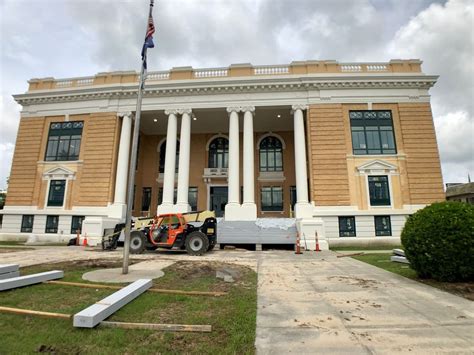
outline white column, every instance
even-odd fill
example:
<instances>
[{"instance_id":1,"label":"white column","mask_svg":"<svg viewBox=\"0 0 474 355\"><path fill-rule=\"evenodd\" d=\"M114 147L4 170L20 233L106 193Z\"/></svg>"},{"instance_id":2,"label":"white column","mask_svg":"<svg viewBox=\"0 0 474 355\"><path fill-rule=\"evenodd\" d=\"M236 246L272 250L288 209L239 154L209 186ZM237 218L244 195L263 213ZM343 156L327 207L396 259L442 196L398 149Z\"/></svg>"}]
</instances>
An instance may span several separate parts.
<instances>
[{"instance_id":1,"label":"white column","mask_svg":"<svg viewBox=\"0 0 474 355\"><path fill-rule=\"evenodd\" d=\"M225 208L225 220L238 220L238 215L240 211L240 203L239 192L240 188L239 183L239 117L238 112L240 111L240 107L230 107L226 109L229 114L229 135L228 180L228 202Z\"/></svg>"},{"instance_id":2,"label":"white column","mask_svg":"<svg viewBox=\"0 0 474 355\"><path fill-rule=\"evenodd\" d=\"M295 157L295 166L296 186L297 202L295 208L295 215L297 218L302 217L306 217L311 215L311 206L308 199L307 172L306 145L303 110L307 109L307 106L301 105L293 105L292 110L294 117L294 135Z\"/></svg>"},{"instance_id":3,"label":"white column","mask_svg":"<svg viewBox=\"0 0 474 355\"><path fill-rule=\"evenodd\" d=\"M189 212L191 209L188 200L189 178L190 156L191 120L192 109L185 109L180 111L182 114L181 126L179 160L177 195L177 212Z\"/></svg>"},{"instance_id":4,"label":"white column","mask_svg":"<svg viewBox=\"0 0 474 355\"><path fill-rule=\"evenodd\" d=\"M122 114L122 123L119 147L116 176L115 185L114 204L125 204L126 202L127 181L130 151L131 135L131 112L127 112Z\"/></svg>"},{"instance_id":5,"label":"white column","mask_svg":"<svg viewBox=\"0 0 474 355\"><path fill-rule=\"evenodd\" d=\"M256 220L257 216L257 210L255 202L254 187L254 142L253 119L253 114L256 108L252 106L242 107L244 114L243 143L243 190L242 219L245 220Z\"/></svg>"},{"instance_id":6,"label":"white column","mask_svg":"<svg viewBox=\"0 0 474 355\"><path fill-rule=\"evenodd\" d=\"M173 210L174 184L176 161L177 124L177 110L168 110L164 112L168 116L168 120L166 144L165 165L164 171L163 192L163 197L162 204L158 208L158 214L172 212Z\"/></svg>"}]
</instances>

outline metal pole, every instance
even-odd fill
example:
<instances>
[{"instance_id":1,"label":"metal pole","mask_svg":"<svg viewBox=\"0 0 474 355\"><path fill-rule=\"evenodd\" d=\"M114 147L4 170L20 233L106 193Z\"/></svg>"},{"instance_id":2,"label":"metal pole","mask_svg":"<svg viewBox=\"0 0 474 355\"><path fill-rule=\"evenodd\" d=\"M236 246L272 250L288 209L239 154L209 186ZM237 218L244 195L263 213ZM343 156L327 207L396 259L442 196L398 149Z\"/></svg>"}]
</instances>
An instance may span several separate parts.
<instances>
[{"instance_id":1,"label":"metal pole","mask_svg":"<svg viewBox=\"0 0 474 355\"><path fill-rule=\"evenodd\" d=\"M131 216L134 193L135 176L137 159L137 152L140 123L142 100L142 95L146 74L146 70L145 65L147 52L147 48L145 45L140 75L137 100L136 110L133 134L129 169L126 216L125 223L123 261L122 274L128 274L130 240L131 220ZM146 33L148 29L148 22L152 12L154 0L150 0L149 14L147 21Z\"/></svg>"}]
</instances>

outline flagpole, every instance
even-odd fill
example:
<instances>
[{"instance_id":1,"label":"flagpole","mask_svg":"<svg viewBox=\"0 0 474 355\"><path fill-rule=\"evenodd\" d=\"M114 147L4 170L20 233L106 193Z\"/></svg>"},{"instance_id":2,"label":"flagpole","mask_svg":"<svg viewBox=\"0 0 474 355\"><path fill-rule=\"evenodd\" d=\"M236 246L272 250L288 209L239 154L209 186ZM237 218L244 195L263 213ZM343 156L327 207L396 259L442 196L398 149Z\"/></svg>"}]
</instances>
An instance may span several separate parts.
<instances>
[{"instance_id":1,"label":"flagpole","mask_svg":"<svg viewBox=\"0 0 474 355\"><path fill-rule=\"evenodd\" d=\"M123 261L122 274L128 274L129 258L130 240L132 205L134 196L135 174L136 170L137 158L138 141L141 115L142 97L146 75L146 62L147 46L143 46L144 54L142 59L142 63L139 81L138 93L134 126L130 159L129 175L128 180L128 186L125 223L125 237L123 255ZM154 3L154 0L150 0L149 11L149 15L147 19L147 23L146 34L148 30L148 20L151 16Z\"/></svg>"}]
</instances>

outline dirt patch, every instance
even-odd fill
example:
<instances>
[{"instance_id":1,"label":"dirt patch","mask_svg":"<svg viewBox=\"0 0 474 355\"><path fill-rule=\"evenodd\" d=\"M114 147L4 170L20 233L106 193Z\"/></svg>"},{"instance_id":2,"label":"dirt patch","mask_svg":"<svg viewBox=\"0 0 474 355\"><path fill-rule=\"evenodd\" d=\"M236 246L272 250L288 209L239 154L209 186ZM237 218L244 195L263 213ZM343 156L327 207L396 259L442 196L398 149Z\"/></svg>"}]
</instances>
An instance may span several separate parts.
<instances>
[{"instance_id":1,"label":"dirt patch","mask_svg":"<svg viewBox=\"0 0 474 355\"><path fill-rule=\"evenodd\" d=\"M25 251L30 250L34 250L34 248L20 247L13 247L1 248L0 246L0 254L5 253L12 253Z\"/></svg>"},{"instance_id":2,"label":"dirt patch","mask_svg":"<svg viewBox=\"0 0 474 355\"><path fill-rule=\"evenodd\" d=\"M338 282L345 283L351 285L358 286L364 288L372 288L376 289L379 282L374 280L354 277L342 276L332 276L327 278L330 280L336 279Z\"/></svg>"},{"instance_id":3,"label":"dirt patch","mask_svg":"<svg viewBox=\"0 0 474 355\"><path fill-rule=\"evenodd\" d=\"M418 281L443 290L462 297L472 301L474 301L474 282L457 282L455 283L441 282L433 280L417 279Z\"/></svg>"}]
</instances>

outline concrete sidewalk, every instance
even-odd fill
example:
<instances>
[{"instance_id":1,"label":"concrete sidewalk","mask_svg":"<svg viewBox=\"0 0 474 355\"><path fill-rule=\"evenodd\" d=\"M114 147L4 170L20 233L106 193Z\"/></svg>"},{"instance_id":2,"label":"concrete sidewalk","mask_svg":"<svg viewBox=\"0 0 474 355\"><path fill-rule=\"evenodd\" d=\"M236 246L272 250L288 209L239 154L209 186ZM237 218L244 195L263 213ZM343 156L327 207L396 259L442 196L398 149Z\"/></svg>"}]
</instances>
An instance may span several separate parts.
<instances>
[{"instance_id":1,"label":"concrete sidewalk","mask_svg":"<svg viewBox=\"0 0 474 355\"><path fill-rule=\"evenodd\" d=\"M287 252L264 253L258 260L258 305L256 346L258 354L279 354L283 353L320 354L457 353L473 354L474 350L474 303L469 301L350 258L336 258L332 251L318 253L306 252L303 256Z\"/></svg>"}]
</instances>

